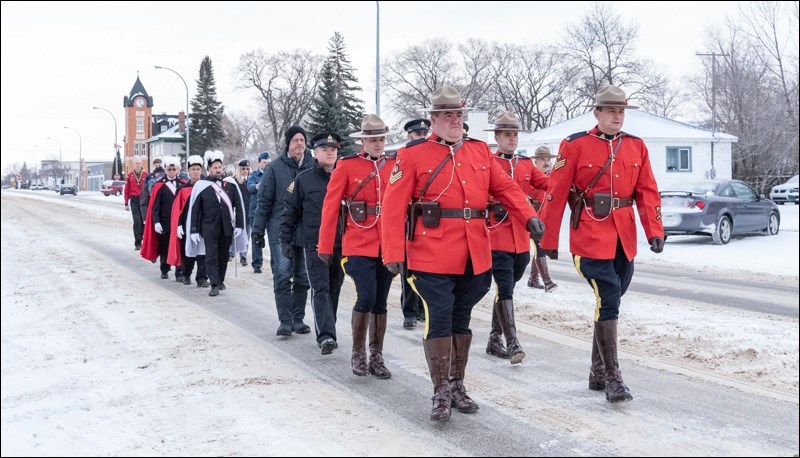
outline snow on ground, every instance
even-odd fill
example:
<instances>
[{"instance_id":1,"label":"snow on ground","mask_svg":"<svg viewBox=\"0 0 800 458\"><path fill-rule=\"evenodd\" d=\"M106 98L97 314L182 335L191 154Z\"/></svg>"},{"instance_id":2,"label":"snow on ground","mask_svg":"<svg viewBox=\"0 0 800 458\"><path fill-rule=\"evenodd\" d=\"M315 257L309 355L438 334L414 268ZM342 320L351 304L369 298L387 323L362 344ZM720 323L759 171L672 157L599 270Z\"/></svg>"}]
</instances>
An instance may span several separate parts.
<instances>
[{"instance_id":1,"label":"snow on ground","mask_svg":"<svg viewBox=\"0 0 800 458\"><path fill-rule=\"evenodd\" d=\"M257 338L173 293L158 289L125 293L131 273L123 268L106 269L103 256L68 238L48 236L48 231L58 231L57 225L21 229L5 210L2 219L2 455L53 455L214 455L218 454L273 455L438 455L459 454L415 439L412 433L360 408L334 386L301 376L302 370L283 353L260 344ZM629 357L643 355L798 395L798 320L679 300L629 293L623 300L620 325L620 348ZM756 279L769 276L769 284L798 284L798 206L781 206L782 230L776 237L753 236L734 240L728 245L716 246L704 237L670 237L661 256L650 252L642 235L637 264L663 267L665 272L729 272L732 278ZM519 321L588 339L591 335L592 291L582 283L566 283L550 295L526 288L523 280L516 288ZM79 197L91 199L92 204L64 195L58 201L116 226L131 222L120 198L86 192ZM132 244L131 234L115 231L95 234L105 244ZM2 191L17 201L53 200L48 196L30 191ZM569 263L567 229L562 228L561 263ZM326 427L325 441L310 440L307 431ZM486 318L491 298L487 297L475 312ZM349 440L346 431L361 431L360 441ZM334 410L321 408L318 399L331 400ZM136 400L159 398L159 407ZM304 418L301 430L296 429L298 418Z\"/></svg>"}]
</instances>

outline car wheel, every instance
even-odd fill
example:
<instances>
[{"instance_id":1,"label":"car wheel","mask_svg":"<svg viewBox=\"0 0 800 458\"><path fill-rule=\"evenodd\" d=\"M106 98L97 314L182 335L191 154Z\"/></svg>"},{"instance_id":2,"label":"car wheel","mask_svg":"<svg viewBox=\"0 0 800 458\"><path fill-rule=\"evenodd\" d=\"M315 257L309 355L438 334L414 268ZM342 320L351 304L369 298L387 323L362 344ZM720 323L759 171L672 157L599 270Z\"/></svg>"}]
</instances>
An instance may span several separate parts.
<instances>
[{"instance_id":1,"label":"car wheel","mask_svg":"<svg viewBox=\"0 0 800 458\"><path fill-rule=\"evenodd\" d=\"M712 236L713 242L717 245L721 245L728 244L731 238L732 228L731 220L728 216L724 215L719 218L717 223L716 228Z\"/></svg>"},{"instance_id":2,"label":"car wheel","mask_svg":"<svg viewBox=\"0 0 800 458\"><path fill-rule=\"evenodd\" d=\"M779 231L779 218L777 213L773 211L770 214L768 218L768 225L765 231L765 234L770 235L777 235Z\"/></svg>"}]
</instances>

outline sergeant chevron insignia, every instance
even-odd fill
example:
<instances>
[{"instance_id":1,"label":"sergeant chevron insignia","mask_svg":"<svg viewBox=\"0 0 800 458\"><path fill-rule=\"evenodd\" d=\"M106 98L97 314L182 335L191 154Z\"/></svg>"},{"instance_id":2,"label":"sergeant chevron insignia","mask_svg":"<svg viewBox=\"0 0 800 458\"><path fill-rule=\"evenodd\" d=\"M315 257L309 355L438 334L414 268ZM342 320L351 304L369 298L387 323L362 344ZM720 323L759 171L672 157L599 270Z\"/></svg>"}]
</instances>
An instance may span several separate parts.
<instances>
[{"instance_id":1,"label":"sergeant chevron insignia","mask_svg":"<svg viewBox=\"0 0 800 458\"><path fill-rule=\"evenodd\" d=\"M392 172L389 179L389 183L392 184L401 179L403 175L403 172L399 169L400 161L397 161L392 170Z\"/></svg>"},{"instance_id":2,"label":"sergeant chevron insignia","mask_svg":"<svg viewBox=\"0 0 800 458\"><path fill-rule=\"evenodd\" d=\"M561 168L565 165L566 161L566 158L565 158L556 162L553 167L553 170L557 170Z\"/></svg>"}]
</instances>

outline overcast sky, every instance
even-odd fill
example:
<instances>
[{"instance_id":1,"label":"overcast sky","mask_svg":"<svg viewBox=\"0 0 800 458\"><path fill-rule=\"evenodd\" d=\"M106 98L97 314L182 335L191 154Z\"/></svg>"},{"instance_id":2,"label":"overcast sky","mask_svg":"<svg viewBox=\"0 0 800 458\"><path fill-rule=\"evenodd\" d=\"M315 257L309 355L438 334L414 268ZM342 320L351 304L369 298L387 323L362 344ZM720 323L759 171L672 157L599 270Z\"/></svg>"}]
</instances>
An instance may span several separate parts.
<instances>
[{"instance_id":1,"label":"overcast sky","mask_svg":"<svg viewBox=\"0 0 800 458\"><path fill-rule=\"evenodd\" d=\"M37 162L47 158L64 160L78 160L78 135L64 126L75 128L81 133L84 159L97 160L113 158L114 122L107 112L92 109L93 105L108 109L116 116L119 142L125 134L123 100L139 75L148 93L154 98L153 112L175 114L186 106L185 88L179 78L167 70L154 70L154 65L169 67L181 74L189 86L189 97L193 98L201 60L208 54L214 66L218 95L227 112L252 113L254 92L238 92L234 87L234 70L242 54L261 47L268 51L304 48L325 55L328 41L336 30L342 33L364 92L366 110L374 111L376 2L198 2L90 2L1 2L2 107L2 172L16 162ZM592 2L381 2L381 58L429 38L445 37L458 44L469 38L522 43L553 42L564 36L564 27L580 18ZM637 52L654 60L675 78L701 71L701 62L694 52L704 51L704 30L708 25L721 23L726 14L735 14L738 2L614 2L614 8L628 21L640 24Z\"/></svg>"}]
</instances>

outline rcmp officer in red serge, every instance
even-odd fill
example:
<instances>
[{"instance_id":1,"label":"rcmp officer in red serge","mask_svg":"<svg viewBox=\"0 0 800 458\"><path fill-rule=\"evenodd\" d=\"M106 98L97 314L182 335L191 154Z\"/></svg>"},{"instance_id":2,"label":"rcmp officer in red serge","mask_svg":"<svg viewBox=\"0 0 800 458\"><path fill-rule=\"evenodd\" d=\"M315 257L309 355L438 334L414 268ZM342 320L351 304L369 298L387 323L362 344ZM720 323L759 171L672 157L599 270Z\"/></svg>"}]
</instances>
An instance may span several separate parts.
<instances>
[{"instance_id":1,"label":"rcmp officer in red serge","mask_svg":"<svg viewBox=\"0 0 800 458\"><path fill-rule=\"evenodd\" d=\"M605 390L607 400L611 402L630 401L632 397L621 376L617 355L617 327L620 302L633 276L637 242L635 222L632 205L634 200L652 252L660 253L664 246L664 233L661 218L661 200L651 167L648 150L642 139L622 132L626 109L637 109L629 104L622 90L612 85L599 90L593 107L597 125L587 131L571 135L562 141L550 178L548 193L541 214L547 228L539 246L553 259L557 259L560 226L571 185L576 188L578 204L575 211L580 220L571 221L570 248L576 269L595 291L597 307L594 314L594 331L589 388L593 390Z\"/></svg>"},{"instance_id":2,"label":"rcmp officer in red serge","mask_svg":"<svg viewBox=\"0 0 800 458\"><path fill-rule=\"evenodd\" d=\"M554 282L550 276L547 261L547 257L544 252L540 249L539 240L533 241L535 247L533 258L531 262L530 274L527 284L528 287L536 289L542 289L546 292L550 292L555 291L558 285ZM552 167L551 160L555 157L547 146L540 146L534 151L533 162L537 169L548 176ZM531 188L529 195L532 201L532 204L537 211L541 211L542 203L545 201L547 188L541 189ZM541 274L542 283L538 282Z\"/></svg>"},{"instance_id":3,"label":"rcmp officer in red serge","mask_svg":"<svg viewBox=\"0 0 800 458\"><path fill-rule=\"evenodd\" d=\"M523 277L530 258L530 235L523 222L511 218L500 201L492 196L489 201L489 234L491 242L492 272L497 289L492 316L492 325L486 350L488 354L510 359L511 364L519 364L525 356L516 334L513 298L515 284ZM498 145L495 159L498 164L516 183L527 196L532 188L547 189L548 177L536 168L530 158L516 154L521 123L518 116L508 110L500 114L495 121L494 128L486 131L494 131L494 138ZM503 348L501 334L505 335L507 348Z\"/></svg>"},{"instance_id":4,"label":"rcmp officer in red serge","mask_svg":"<svg viewBox=\"0 0 800 458\"><path fill-rule=\"evenodd\" d=\"M434 389L433 404L430 417L432 421L447 421L450 417L451 405L461 412L476 412L479 406L465 393L464 378L472 336L469 326L472 308L490 289L491 248L486 223L486 205L490 194L501 200L512 218L516 219L537 234L541 234L543 227L525 195L496 161L486 143L471 139L462 139L464 106L459 93L452 87L441 87L432 94L431 121L432 135L424 142L398 151L397 160L390 177L382 214L382 242L384 261L392 273L400 272L406 256L412 285L420 296L426 313L423 345ZM397 236L403 233L408 211L409 224L406 239Z\"/></svg>"},{"instance_id":5,"label":"rcmp officer in red serge","mask_svg":"<svg viewBox=\"0 0 800 458\"><path fill-rule=\"evenodd\" d=\"M385 138L390 134L383 120L375 114L368 114L362 122L361 131L350 135L361 140L364 149L359 153L339 160L331 176L323 206L318 249L319 255L329 266L332 260L339 216L343 213L345 221L342 242L342 264L345 271L353 280L357 291L357 297L352 316L353 344L351 362L353 374L364 377L369 373L380 379L389 379L392 373L385 367L382 352L387 323L387 299L393 276L384 266L381 259L380 230L379 220L381 216L383 200L390 172L396 160L384 156ZM367 366L365 344L368 329L370 356ZM402 234L402 229L394 235Z\"/></svg>"},{"instance_id":6,"label":"rcmp officer in red serge","mask_svg":"<svg viewBox=\"0 0 800 458\"><path fill-rule=\"evenodd\" d=\"M402 289L401 304L404 317L403 328L411 328L416 327L417 321L423 322L425 320L422 305L418 295L413 291L408 282L409 275L406 263L403 270L401 283ZM409 121L404 125L404 129L407 133L407 139L410 141L404 146L408 147L425 141L429 134L430 124L429 120L420 118Z\"/></svg>"}]
</instances>

